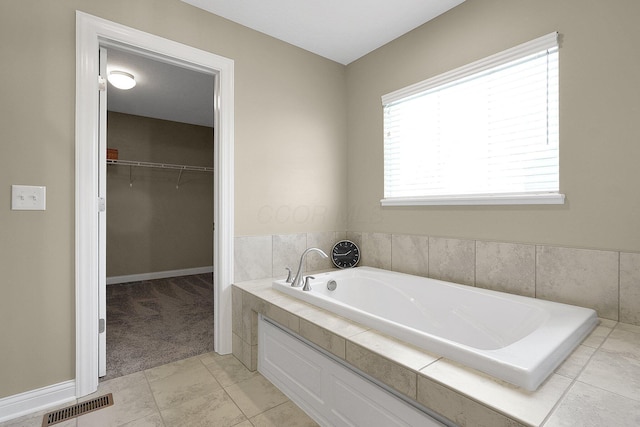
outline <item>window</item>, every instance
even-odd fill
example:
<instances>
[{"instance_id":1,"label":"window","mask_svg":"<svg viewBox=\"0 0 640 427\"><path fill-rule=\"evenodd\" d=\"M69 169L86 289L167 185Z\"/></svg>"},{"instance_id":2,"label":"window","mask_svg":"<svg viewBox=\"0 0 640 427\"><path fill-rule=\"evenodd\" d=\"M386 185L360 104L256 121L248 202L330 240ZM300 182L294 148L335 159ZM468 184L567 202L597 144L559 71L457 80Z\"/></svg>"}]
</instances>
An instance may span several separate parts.
<instances>
[{"instance_id":1,"label":"window","mask_svg":"<svg viewBox=\"0 0 640 427\"><path fill-rule=\"evenodd\" d=\"M558 48L556 32L495 55L383 96L384 126L384 197L382 206L440 204L555 204L564 202L564 195L559 194Z\"/></svg>"}]
</instances>

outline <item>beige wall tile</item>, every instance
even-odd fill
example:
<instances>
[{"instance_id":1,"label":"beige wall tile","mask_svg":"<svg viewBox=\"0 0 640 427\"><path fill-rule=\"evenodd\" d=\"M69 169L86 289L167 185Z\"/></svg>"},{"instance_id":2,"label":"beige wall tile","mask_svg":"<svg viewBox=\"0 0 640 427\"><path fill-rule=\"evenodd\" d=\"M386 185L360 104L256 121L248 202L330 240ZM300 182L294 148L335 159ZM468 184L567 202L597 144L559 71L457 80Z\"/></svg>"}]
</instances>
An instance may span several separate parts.
<instances>
[{"instance_id":1,"label":"beige wall tile","mask_svg":"<svg viewBox=\"0 0 640 427\"><path fill-rule=\"evenodd\" d=\"M362 245L360 245L361 253L361 260L359 265L361 265L391 270L391 235L382 233L362 233Z\"/></svg>"},{"instance_id":2,"label":"beige wall tile","mask_svg":"<svg viewBox=\"0 0 640 427\"><path fill-rule=\"evenodd\" d=\"M232 332L241 336L242 334L242 329L243 325L242 320L242 299L243 291L235 286L232 286Z\"/></svg>"},{"instance_id":3,"label":"beige wall tile","mask_svg":"<svg viewBox=\"0 0 640 427\"><path fill-rule=\"evenodd\" d=\"M322 348L343 359L345 358L345 339L336 335L331 332L303 319L300 319L300 335Z\"/></svg>"},{"instance_id":4,"label":"beige wall tile","mask_svg":"<svg viewBox=\"0 0 640 427\"><path fill-rule=\"evenodd\" d=\"M363 233L359 232L354 232L348 231L345 238L355 243L362 251L362 241Z\"/></svg>"},{"instance_id":5,"label":"beige wall tile","mask_svg":"<svg viewBox=\"0 0 640 427\"><path fill-rule=\"evenodd\" d=\"M234 332L232 334L232 354L237 358L242 361L242 340L240 336Z\"/></svg>"},{"instance_id":6,"label":"beige wall tile","mask_svg":"<svg viewBox=\"0 0 640 427\"><path fill-rule=\"evenodd\" d=\"M446 387L419 375L417 385L417 401L445 417L451 420L461 427L519 427L524 425L512 420L501 414L488 408L473 400L456 393Z\"/></svg>"},{"instance_id":7,"label":"beige wall tile","mask_svg":"<svg viewBox=\"0 0 640 427\"><path fill-rule=\"evenodd\" d=\"M386 358L409 368L417 371L423 368L437 360L439 356L426 352L425 350L419 349L408 344L385 335L374 330L371 330L349 337L349 340L367 350L372 351Z\"/></svg>"},{"instance_id":8,"label":"beige wall tile","mask_svg":"<svg viewBox=\"0 0 640 427\"><path fill-rule=\"evenodd\" d=\"M301 322L304 320L328 331L335 335L342 337L350 337L354 335L359 334L369 329L369 328L356 322L350 320L344 317L334 315L322 309L307 306L306 308L297 312Z\"/></svg>"},{"instance_id":9,"label":"beige wall tile","mask_svg":"<svg viewBox=\"0 0 640 427\"><path fill-rule=\"evenodd\" d=\"M272 236L258 236L236 237L234 240L234 281L239 282L263 278L272 277L273 273L272 258Z\"/></svg>"},{"instance_id":10,"label":"beige wall tile","mask_svg":"<svg viewBox=\"0 0 640 427\"><path fill-rule=\"evenodd\" d=\"M283 326L297 333L299 332L300 322L299 317L275 305L269 304L264 315L269 318Z\"/></svg>"},{"instance_id":11,"label":"beige wall tile","mask_svg":"<svg viewBox=\"0 0 640 427\"><path fill-rule=\"evenodd\" d=\"M541 246L537 246L536 273L536 296L539 298L581 306L595 309L601 317L618 320L618 253L616 252Z\"/></svg>"},{"instance_id":12,"label":"beige wall tile","mask_svg":"<svg viewBox=\"0 0 640 427\"><path fill-rule=\"evenodd\" d=\"M620 253L620 321L636 325L640 325L640 254L636 253Z\"/></svg>"},{"instance_id":13,"label":"beige wall tile","mask_svg":"<svg viewBox=\"0 0 640 427\"><path fill-rule=\"evenodd\" d=\"M336 232L317 232L313 233L307 233L307 247L316 247L321 249L328 255L330 256L330 252L335 242L337 241L336 236ZM324 270L334 267L330 257L328 258L324 258L317 254L310 254L306 261L306 271Z\"/></svg>"},{"instance_id":14,"label":"beige wall tile","mask_svg":"<svg viewBox=\"0 0 640 427\"><path fill-rule=\"evenodd\" d=\"M286 275L285 267L291 268L294 275L297 270L300 258L307 247L307 234L288 234L286 235L273 235L273 275L276 276Z\"/></svg>"},{"instance_id":15,"label":"beige wall tile","mask_svg":"<svg viewBox=\"0 0 640 427\"><path fill-rule=\"evenodd\" d=\"M535 297L535 245L476 241L476 269L475 286L483 288L531 297Z\"/></svg>"},{"instance_id":16,"label":"beige wall tile","mask_svg":"<svg viewBox=\"0 0 640 427\"><path fill-rule=\"evenodd\" d=\"M532 425L539 425L551 411L571 383L570 379L553 373L534 393L452 361L442 359L419 371L422 375L463 393L467 396L482 404L508 414L523 422Z\"/></svg>"},{"instance_id":17,"label":"beige wall tile","mask_svg":"<svg viewBox=\"0 0 640 427\"><path fill-rule=\"evenodd\" d=\"M381 381L390 387L413 399L416 399L416 383L417 377L416 372L395 362L381 356L365 348L348 341L346 348L346 360L351 364L357 368Z\"/></svg>"},{"instance_id":18,"label":"beige wall tile","mask_svg":"<svg viewBox=\"0 0 640 427\"><path fill-rule=\"evenodd\" d=\"M454 239L434 237L429 237L429 276L436 279L450 281L456 283L469 285L473 286L475 282L475 242L471 240Z\"/></svg>"},{"instance_id":19,"label":"beige wall tile","mask_svg":"<svg viewBox=\"0 0 640 427\"><path fill-rule=\"evenodd\" d=\"M392 270L404 273L427 277L429 274L428 270L429 252L429 240L428 236L409 235L398 235L394 234L392 237Z\"/></svg>"}]
</instances>

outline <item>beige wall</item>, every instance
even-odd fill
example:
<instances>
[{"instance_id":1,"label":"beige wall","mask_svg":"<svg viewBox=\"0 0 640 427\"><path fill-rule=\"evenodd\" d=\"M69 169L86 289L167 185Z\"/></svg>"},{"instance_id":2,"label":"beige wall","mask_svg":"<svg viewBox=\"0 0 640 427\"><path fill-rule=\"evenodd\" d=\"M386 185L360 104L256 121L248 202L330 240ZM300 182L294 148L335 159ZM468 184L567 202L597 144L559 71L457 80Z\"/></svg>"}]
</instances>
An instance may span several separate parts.
<instances>
[{"instance_id":1,"label":"beige wall","mask_svg":"<svg viewBox=\"0 0 640 427\"><path fill-rule=\"evenodd\" d=\"M107 277L211 266L213 258L213 173L183 171L177 190L179 170L109 165L107 169ZM107 147L119 149L119 159L197 166L213 167L213 128L112 112L108 113Z\"/></svg>"},{"instance_id":2,"label":"beige wall","mask_svg":"<svg viewBox=\"0 0 640 427\"><path fill-rule=\"evenodd\" d=\"M637 52L640 41L640 2L633 0L600 1L596 0L468 0L462 5L353 63L347 67L349 131L348 163L349 231L398 233L515 242L525 242L583 248L640 251L640 168L638 164L640 157L640 57ZM560 186L568 201L562 206L381 208L379 202L383 195L383 151L381 96L387 93L556 30L561 34L560 65Z\"/></svg>"},{"instance_id":3,"label":"beige wall","mask_svg":"<svg viewBox=\"0 0 640 427\"><path fill-rule=\"evenodd\" d=\"M345 67L220 18L176 0L55 0L4 0L0 2L0 121L0 368L0 398L75 378L75 266L74 262L75 56L75 10L81 11L230 58L235 61L235 231L236 235L344 230L346 221L340 210L345 203L346 102ZM14 212L10 210L10 184L47 185L47 210L43 212ZM264 206L275 208L283 206L317 208L315 217L269 217Z\"/></svg>"},{"instance_id":4,"label":"beige wall","mask_svg":"<svg viewBox=\"0 0 640 427\"><path fill-rule=\"evenodd\" d=\"M235 168L236 236L344 230L415 234L544 244L640 252L640 199L639 136L640 64L638 57L640 4L635 0L469 0L450 12L350 65L344 67L174 0L56 0L0 0L0 94L0 342L0 398L71 379L75 377L74 186L75 9L235 59ZM382 191L382 141L380 95L555 30L561 31L561 188L568 198L565 206L541 207L379 208ZM46 212L11 212L9 192L11 184L47 185Z\"/></svg>"}]
</instances>

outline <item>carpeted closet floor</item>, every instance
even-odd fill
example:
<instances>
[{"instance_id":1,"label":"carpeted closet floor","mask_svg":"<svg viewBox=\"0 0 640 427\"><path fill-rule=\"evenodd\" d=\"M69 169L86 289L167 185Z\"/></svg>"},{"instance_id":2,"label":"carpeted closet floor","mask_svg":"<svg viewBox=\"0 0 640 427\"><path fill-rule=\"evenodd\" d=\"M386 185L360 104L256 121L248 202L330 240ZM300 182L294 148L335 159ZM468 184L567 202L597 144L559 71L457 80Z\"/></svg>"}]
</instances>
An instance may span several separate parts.
<instances>
[{"instance_id":1,"label":"carpeted closet floor","mask_svg":"<svg viewBox=\"0 0 640 427\"><path fill-rule=\"evenodd\" d=\"M106 376L100 380L107 380L204 353L213 351L213 274L203 274L121 284L107 285L107 367Z\"/></svg>"}]
</instances>

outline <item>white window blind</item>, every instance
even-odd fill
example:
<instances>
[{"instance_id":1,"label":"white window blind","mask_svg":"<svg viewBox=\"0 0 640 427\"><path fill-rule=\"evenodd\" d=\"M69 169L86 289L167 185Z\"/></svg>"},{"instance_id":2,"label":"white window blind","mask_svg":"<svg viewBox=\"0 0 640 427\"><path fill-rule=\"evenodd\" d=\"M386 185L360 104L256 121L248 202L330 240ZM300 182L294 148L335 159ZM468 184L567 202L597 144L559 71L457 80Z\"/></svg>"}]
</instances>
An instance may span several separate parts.
<instances>
[{"instance_id":1,"label":"white window blind","mask_svg":"<svg viewBox=\"0 0 640 427\"><path fill-rule=\"evenodd\" d=\"M476 62L386 95L382 97L384 116L384 194L383 205L460 204L562 203L565 197L559 193L558 49L556 32Z\"/></svg>"}]
</instances>

